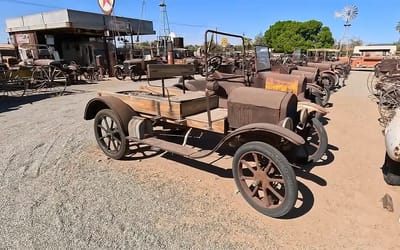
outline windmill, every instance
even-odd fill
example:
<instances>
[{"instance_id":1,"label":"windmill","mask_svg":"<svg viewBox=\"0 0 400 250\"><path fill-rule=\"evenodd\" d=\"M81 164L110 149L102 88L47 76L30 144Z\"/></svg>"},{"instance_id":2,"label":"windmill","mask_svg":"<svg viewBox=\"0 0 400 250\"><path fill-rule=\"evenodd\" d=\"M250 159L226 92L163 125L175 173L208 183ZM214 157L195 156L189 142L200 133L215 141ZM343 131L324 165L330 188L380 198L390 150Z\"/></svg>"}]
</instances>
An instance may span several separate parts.
<instances>
[{"instance_id":1,"label":"windmill","mask_svg":"<svg viewBox=\"0 0 400 250\"><path fill-rule=\"evenodd\" d=\"M172 42L171 34L170 29L168 17L167 13L165 0L161 0L161 1L159 5L161 14L161 18L159 31L157 47L157 54L161 56L161 57L165 57L167 54L167 44Z\"/></svg>"},{"instance_id":2,"label":"windmill","mask_svg":"<svg viewBox=\"0 0 400 250\"><path fill-rule=\"evenodd\" d=\"M346 54L348 57L348 35L349 29L351 25L351 21L355 19L357 17L358 13L358 7L354 5L350 5L345 7L344 8L341 12L335 12L335 17L337 18L341 18L345 21L344 26L344 32L342 38L340 42L339 50L341 50L343 45L343 43L346 39L347 43Z\"/></svg>"}]
</instances>

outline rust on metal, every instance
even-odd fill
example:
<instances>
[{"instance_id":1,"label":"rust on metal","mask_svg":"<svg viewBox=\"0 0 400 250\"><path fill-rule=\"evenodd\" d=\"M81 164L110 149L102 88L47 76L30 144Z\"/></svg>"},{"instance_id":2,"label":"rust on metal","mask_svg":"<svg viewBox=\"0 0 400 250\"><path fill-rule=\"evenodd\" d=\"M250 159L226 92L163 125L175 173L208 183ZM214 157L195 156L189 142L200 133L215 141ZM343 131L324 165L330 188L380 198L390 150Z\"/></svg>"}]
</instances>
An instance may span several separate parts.
<instances>
[{"instance_id":1,"label":"rust on metal","mask_svg":"<svg viewBox=\"0 0 400 250\"><path fill-rule=\"evenodd\" d=\"M104 109L109 109L113 110L116 114L121 124L125 134L128 134L128 125L133 115L134 116L138 114L132 109L124 102L118 98L111 96L101 96L92 99L87 103L84 114L84 119L87 120L94 119L99 110Z\"/></svg>"},{"instance_id":2,"label":"rust on metal","mask_svg":"<svg viewBox=\"0 0 400 250\"><path fill-rule=\"evenodd\" d=\"M297 111L297 99L295 94L277 91L266 91L263 89L243 87L238 88L234 89L228 97L228 121L231 127L238 128L246 124L263 122L277 124L286 117L294 117Z\"/></svg>"},{"instance_id":3,"label":"rust on metal","mask_svg":"<svg viewBox=\"0 0 400 250\"><path fill-rule=\"evenodd\" d=\"M262 72L257 76L263 78L265 83L265 88L270 90L274 90L294 93L295 95L299 95L300 93L304 93L306 89L306 78L302 75L292 75L282 74L270 72Z\"/></svg>"}]
</instances>

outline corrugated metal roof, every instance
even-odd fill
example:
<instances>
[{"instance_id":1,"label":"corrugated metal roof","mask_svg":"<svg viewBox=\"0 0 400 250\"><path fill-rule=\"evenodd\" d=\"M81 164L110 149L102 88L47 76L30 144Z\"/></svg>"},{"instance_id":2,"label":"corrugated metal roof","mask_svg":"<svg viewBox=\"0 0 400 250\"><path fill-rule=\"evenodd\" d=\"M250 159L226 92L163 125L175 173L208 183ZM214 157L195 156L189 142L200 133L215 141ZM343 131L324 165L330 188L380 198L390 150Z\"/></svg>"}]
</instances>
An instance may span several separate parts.
<instances>
[{"instance_id":1,"label":"corrugated metal roof","mask_svg":"<svg viewBox=\"0 0 400 250\"><path fill-rule=\"evenodd\" d=\"M115 16L106 16L102 14L66 9L52 11L39 13L31 15L22 16L6 19L6 31L10 33L29 31L72 28L81 29L101 31L106 29L118 32L124 32L145 35L155 34L152 21Z\"/></svg>"}]
</instances>

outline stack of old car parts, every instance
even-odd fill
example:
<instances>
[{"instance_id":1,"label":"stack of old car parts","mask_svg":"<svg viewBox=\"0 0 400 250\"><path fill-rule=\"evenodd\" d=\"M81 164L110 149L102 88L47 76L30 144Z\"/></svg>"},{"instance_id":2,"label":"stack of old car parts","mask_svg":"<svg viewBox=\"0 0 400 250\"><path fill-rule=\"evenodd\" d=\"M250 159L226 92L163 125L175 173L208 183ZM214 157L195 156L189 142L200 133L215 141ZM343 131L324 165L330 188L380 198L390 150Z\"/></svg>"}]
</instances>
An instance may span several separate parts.
<instances>
[{"instance_id":1,"label":"stack of old car parts","mask_svg":"<svg viewBox=\"0 0 400 250\"><path fill-rule=\"evenodd\" d=\"M375 72L369 76L367 85L371 94L377 98L379 107L379 112L381 116L380 121L382 125L386 127L387 123L391 120L394 114L394 110L400 106L400 78L399 61L396 59L388 59L382 61Z\"/></svg>"},{"instance_id":2,"label":"stack of old car parts","mask_svg":"<svg viewBox=\"0 0 400 250\"><path fill-rule=\"evenodd\" d=\"M378 101L377 101L379 109L380 118L379 120L381 125L385 128L384 131L386 151L384 164L382 168L384 179L389 185L400 185L400 79L399 60L395 59L385 59L375 68L375 72L371 73L368 79L368 86L371 93Z\"/></svg>"}]
</instances>

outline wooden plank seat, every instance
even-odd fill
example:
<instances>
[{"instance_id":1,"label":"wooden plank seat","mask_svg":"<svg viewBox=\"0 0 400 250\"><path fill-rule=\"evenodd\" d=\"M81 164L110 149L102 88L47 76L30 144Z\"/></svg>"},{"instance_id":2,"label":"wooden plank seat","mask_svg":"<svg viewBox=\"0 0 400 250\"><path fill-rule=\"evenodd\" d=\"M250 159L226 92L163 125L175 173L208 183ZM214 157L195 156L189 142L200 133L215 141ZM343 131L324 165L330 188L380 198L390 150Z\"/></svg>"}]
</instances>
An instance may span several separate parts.
<instances>
[{"instance_id":1,"label":"wooden plank seat","mask_svg":"<svg viewBox=\"0 0 400 250\"><path fill-rule=\"evenodd\" d=\"M191 76L195 74L195 70L194 65L190 64L148 64L147 67L147 78L150 79L161 79L162 84L161 89L162 87L162 95L165 96L165 83L164 79L172 77L181 76L183 80L182 84L185 86L185 77ZM183 93L185 93L185 88L182 89Z\"/></svg>"}]
</instances>

